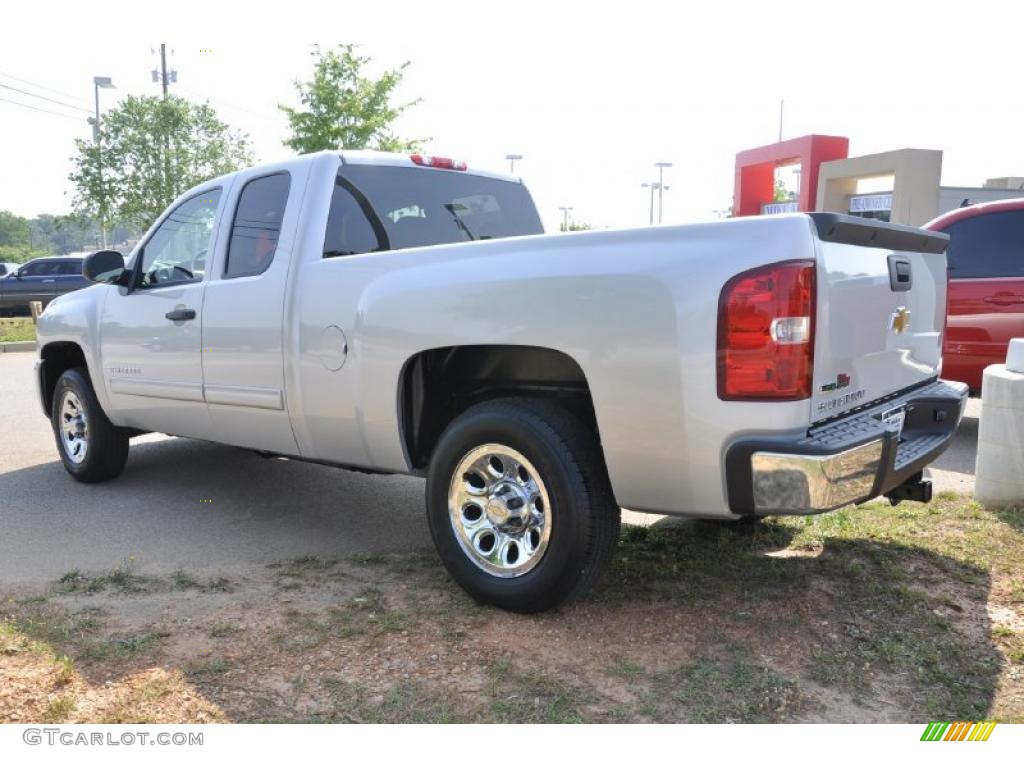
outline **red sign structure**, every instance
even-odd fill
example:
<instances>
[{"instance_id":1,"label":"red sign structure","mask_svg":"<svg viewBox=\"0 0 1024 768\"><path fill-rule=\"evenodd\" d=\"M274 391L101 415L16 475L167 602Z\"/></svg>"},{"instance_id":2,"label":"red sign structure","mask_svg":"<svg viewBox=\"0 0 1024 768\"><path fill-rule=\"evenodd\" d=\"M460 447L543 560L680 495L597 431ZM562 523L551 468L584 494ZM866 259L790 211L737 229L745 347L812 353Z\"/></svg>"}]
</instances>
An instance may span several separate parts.
<instances>
[{"instance_id":1,"label":"red sign structure","mask_svg":"<svg viewBox=\"0 0 1024 768\"><path fill-rule=\"evenodd\" d=\"M814 211L816 202L819 167L824 162L848 157L849 138L814 134L743 151L736 156L733 216L760 215L762 204L772 202L774 194L775 168L799 163L801 180L798 204L798 211Z\"/></svg>"}]
</instances>

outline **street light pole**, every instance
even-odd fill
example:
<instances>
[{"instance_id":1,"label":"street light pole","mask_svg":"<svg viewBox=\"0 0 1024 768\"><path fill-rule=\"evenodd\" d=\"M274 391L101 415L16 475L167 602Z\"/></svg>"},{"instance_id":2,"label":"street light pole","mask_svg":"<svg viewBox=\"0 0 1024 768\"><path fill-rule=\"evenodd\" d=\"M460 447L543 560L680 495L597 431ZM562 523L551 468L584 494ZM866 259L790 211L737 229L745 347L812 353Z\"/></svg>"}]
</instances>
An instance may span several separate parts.
<instances>
[{"instance_id":1,"label":"street light pole","mask_svg":"<svg viewBox=\"0 0 1024 768\"><path fill-rule=\"evenodd\" d=\"M569 213L574 209L571 207L560 207L559 209L563 214L563 220L562 231L565 232L569 231L568 228L568 223Z\"/></svg>"},{"instance_id":2,"label":"street light pole","mask_svg":"<svg viewBox=\"0 0 1024 768\"><path fill-rule=\"evenodd\" d=\"M514 175L515 171L515 160L523 160L523 155L519 154L506 154L504 158L510 162L510 174Z\"/></svg>"},{"instance_id":3,"label":"street light pole","mask_svg":"<svg viewBox=\"0 0 1024 768\"><path fill-rule=\"evenodd\" d=\"M97 151L97 157L100 197L99 216L100 222L102 246L104 250L108 247L105 225L105 203L103 187L103 177L102 154L100 138L99 88L114 88L111 77L94 76L95 114L93 124L94 143Z\"/></svg>"},{"instance_id":4,"label":"street light pole","mask_svg":"<svg viewBox=\"0 0 1024 768\"><path fill-rule=\"evenodd\" d=\"M658 223L661 224L663 216L663 192L665 188L663 181L663 175L664 169L672 167L672 162L656 162L655 165L659 170L658 193Z\"/></svg>"},{"instance_id":5,"label":"street light pole","mask_svg":"<svg viewBox=\"0 0 1024 768\"><path fill-rule=\"evenodd\" d=\"M649 224L653 226L654 220L654 193L658 185L657 181L653 183L642 183L641 188L650 188L650 207Z\"/></svg>"}]
</instances>

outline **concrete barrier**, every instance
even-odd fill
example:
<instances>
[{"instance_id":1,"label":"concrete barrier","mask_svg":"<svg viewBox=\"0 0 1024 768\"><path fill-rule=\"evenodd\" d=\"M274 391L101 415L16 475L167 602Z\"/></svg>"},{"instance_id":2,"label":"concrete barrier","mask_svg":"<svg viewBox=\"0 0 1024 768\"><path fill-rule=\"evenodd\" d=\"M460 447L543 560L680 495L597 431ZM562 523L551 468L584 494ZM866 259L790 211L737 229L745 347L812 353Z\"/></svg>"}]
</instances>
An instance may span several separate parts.
<instances>
[{"instance_id":1,"label":"concrete barrier","mask_svg":"<svg viewBox=\"0 0 1024 768\"><path fill-rule=\"evenodd\" d=\"M1024 338L1011 340L1006 364L988 366L984 371L982 386L982 406L979 428L975 484L975 495L978 501L989 506L1024 506Z\"/></svg>"}]
</instances>

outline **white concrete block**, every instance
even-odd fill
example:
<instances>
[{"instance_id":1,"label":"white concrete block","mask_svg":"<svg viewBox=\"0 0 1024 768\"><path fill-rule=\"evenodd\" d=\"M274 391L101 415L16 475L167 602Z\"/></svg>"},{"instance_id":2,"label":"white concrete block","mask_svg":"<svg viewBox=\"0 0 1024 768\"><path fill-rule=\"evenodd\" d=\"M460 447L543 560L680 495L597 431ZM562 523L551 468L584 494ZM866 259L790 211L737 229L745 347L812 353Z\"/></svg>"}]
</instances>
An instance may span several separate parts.
<instances>
[{"instance_id":1,"label":"white concrete block","mask_svg":"<svg viewBox=\"0 0 1024 768\"><path fill-rule=\"evenodd\" d=\"M1015 338L1010 340L1006 362L1006 369L1012 372L1024 374L1024 338Z\"/></svg>"},{"instance_id":2,"label":"white concrete block","mask_svg":"<svg viewBox=\"0 0 1024 768\"><path fill-rule=\"evenodd\" d=\"M999 446L1020 450L1024 450L1024 407L1015 408L997 407L983 401L978 436L979 444L984 442Z\"/></svg>"},{"instance_id":3,"label":"white concrete block","mask_svg":"<svg viewBox=\"0 0 1024 768\"><path fill-rule=\"evenodd\" d=\"M1002 364L994 364L986 367L983 374L982 391L983 391L982 408L989 405L1001 408L1021 408L1024 404L1024 373L1019 373L1007 370L1006 366Z\"/></svg>"},{"instance_id":4,"label":"white concrete block","mask_svg":"<svg viewBox=\"0 0 1024 768\"><path fill-rule=\"evenodd\" d=\"M977 477L975 481L975 497L981 504L992 507L1007 507L1020 506L1024 501L1021 496L1020 482L1003 482L990 478Z\"/></svg>"},{"instance_id":5,"label":"white concrete block","mask_svg":"<svg viewBox=\"0 0 1024 768\"><path fill-rule=\"evenodd\" d=\"M975 495L979 502L992 506L1024 505L1024 373L1008 370L1006 365L991 365L984 370L975 481Z\"/></svg>"}]
</instances>

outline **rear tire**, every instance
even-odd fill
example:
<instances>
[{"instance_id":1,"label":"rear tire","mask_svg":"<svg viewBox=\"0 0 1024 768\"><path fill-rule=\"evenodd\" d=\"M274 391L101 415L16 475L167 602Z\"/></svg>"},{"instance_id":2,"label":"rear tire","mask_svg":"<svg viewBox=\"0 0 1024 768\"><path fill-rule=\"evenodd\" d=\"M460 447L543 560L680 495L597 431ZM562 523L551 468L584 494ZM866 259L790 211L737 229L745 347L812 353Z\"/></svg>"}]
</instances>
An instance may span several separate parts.
<instances>
[{"instance_id":1,"label":"rear tire","mask_svg":"<svg viewBox=\"0 0 1024 768\"><path fill-rule=\"evenodd\" d=\"M118 476L125 466L129 449L128 432L110 423L98 402L86 370L80 367L66 370L57 381L51 406L51 422L61 460L65 468L74 479L88 483L105 481Z\"/></svg>"},{"instance_id":2,"label":"rear tire","mask_svg":"<svg viewBox=\"0 0 1024 768\"><path fill-rule=\"evenodd\" d=\"M440 557L456 582L478 601L520 613L540 612L579 597L594 586L612 558L619 534L621 513L614 500L596 437L578 418L554 404L540 400L513 398L485 402L467 410L452 422L440 438L428 470L426 496L429 527Z\"/></svg>"}]
</instances>

